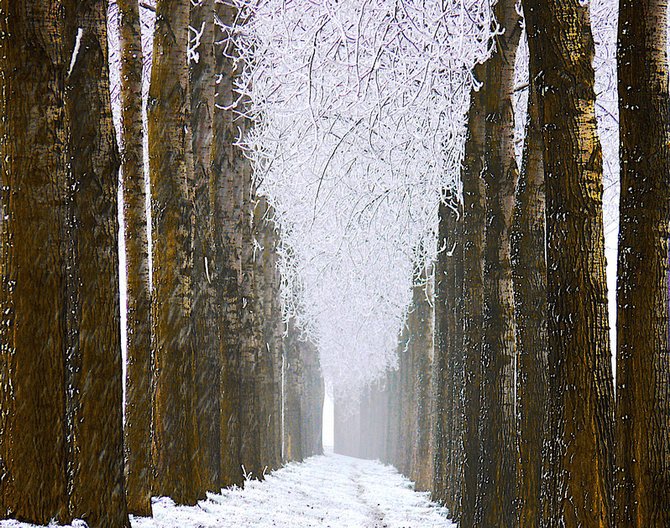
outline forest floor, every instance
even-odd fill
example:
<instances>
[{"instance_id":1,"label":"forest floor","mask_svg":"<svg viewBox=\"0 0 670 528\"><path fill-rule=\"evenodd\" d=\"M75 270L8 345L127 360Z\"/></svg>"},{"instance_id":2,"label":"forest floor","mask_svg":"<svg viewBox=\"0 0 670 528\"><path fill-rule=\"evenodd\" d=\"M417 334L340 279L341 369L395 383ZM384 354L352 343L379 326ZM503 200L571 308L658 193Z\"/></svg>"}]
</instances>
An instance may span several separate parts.
<instances>
[{"instance_id":1,"label":"forest floor","mask_svg":"<svg viewBox=\"0 0 670 528\"><path fill-rule=\"evenodd\" d=\"M164 498L155 499L153 506L154 518L131 518L133 528L268 528L272 527L295 528L319 527L326 528L456 528L448 519L448 511L430 501L427 493L414 492L412 483L391 467L376 462L331 454L310 458L302 463L292 463L266 476L264 481L248 481L244 489L234 488L222 490L222 494L210 494L207 499L192 507L175 506L171 500ZM27 528L31 525L14 521L2 521L0 528ZM73 527L80 527L84 524L74 523Z\"/></svg>"}]
</instances>

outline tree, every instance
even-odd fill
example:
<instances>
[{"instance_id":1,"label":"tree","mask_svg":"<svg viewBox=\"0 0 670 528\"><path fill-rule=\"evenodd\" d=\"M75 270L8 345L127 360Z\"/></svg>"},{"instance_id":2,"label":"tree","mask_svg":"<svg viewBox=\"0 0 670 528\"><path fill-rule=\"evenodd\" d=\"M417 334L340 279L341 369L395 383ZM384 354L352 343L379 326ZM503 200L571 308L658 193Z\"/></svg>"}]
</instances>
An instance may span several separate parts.
<instances>
[{"instance_id":1,"label":"tree","mask_svg":"<svg viewBox=\"0 0 670 528\"><path fill-rule=\"evenodd\" d=\"M0 503L2 515L45 525L53 518L66 524L69 520L67 495L65 393L65 269L67 181L67 128L64 87L69 57L65 22L54 2L45 0L25 3L1 0L0 66L2 89L1 151L2 211L0 258L2 281L0 304L2 308L1 373L2 404L0 446Z\"/></svg>"},{"instance_id":2,"label":"tree","mask_svg":"<svg viewBox=\"0 0 670 528\"><path fill-rule=\"evenodd\" d=\"M240 418L240 362L241 306L240 281L241 244L240 219L242 189L241 184L241 174L245 167L244 155L236 143L238 130L236 118L236 103L238 96L235 90L236 74L234 57L235 44L230 32L237 18L237 9L229 4L216 2L214 6L218 28L224 33L215 37L215 63L216 73L220 78L216 88L213 133L213 162L212 173L215 193L214 212L219 235L216 240L217 252L217 269L220 269L220 330L220 355L221 367L220 390L220 482L220 486L243 485L244 479L240 464L240 445L241 441Z\"/></svg>"},{"instance_id":3,"label":"tree","mask_svg":"<svg viewBox=\"0 0 670 528\"><path fill-rule=\"evenodd\" d=\"M260 305L261 335L259 363L259 384L261 388L261 406L260 410L261 432L262 461L272 469L278 468L281 464L281 449L282 365L282 336L283 326L280 293L280 278L278 270L278 249L280 234L274 219L274 210L265 197L259 197L254 210L254 236L257 247L255 259L257 271L255 278L256 295Z\"/></svg>"},{"instance_id":4,"label":"tree","mask_svg":"<svg viewBox=\"0 0 670 528\"><path fill-rule=\"evenodd\" d=\"M602 154L596 128L593 59L594 47L587 6L576 0L527 1L523 3L528 30L530 57L530 77L535 80L544 140L544 163L546 198L546 225L549 405L549 447L543 525L571 527L584 526L612 526L613 436L613 395L604 262L604 241L602 217Z\"/></svg>"},{"instance_id":5,"label":"tree","mask_svg":"<svg viewBox=\"0 0 670 528\"><path fill-rule=\"evenodd\" d=\"M461 496L461 523L465 526L474 526L480 467L480 452L479 429L481 385L481 337L483 333L483 316L482 309L484 301L483 281L485 225L485 198L483 181L480 177L482 172L485 143L485 120L484 93L486 89L485 85L479 91L472 89L467 129L467 136L461 177L463 188L463 281L464 285L463 300L463 417L463 474ZM475 70L475 76L486 84L485 68L479 65Z\"/></svg>"},{"instance_id":6,"label":"tree","mask_svg":"<svg viewBox=\"0 0 670 528\"><path fill-rule=\"evenodd\" d=\"M148 112L149 165L152 203L153 278L152 315L154 371L155 378L153 451L156 475L154 493L171 497L179 504L195 504L198 491L194 487L193 458L195 424L192 407L194 395L192 367L193 363L191 303L191 273L192 267L190 233L191 211L188 184L189 173L192 169L188 83L187 47L188 39L189 4L175 0L158 0L156 8L156 24Z\"/></svg>"},{"instance_id":7,"label":"tree","mask_svg":"<svg viewBox=\"0 0 670 528\"><path fill-rule=\"evenodd\" d=\"M125 500L122 407L122 368L119 295L118 216L117 202L119 161L111 110L107 54L106 7L104 3L90 0L77 3L71 20L79 27L78 50L71 63L66 85L66 110L70 128L69 134L70 200L73 238L68 241L76 258L73 267L77 278L75 304L71 305L70 312L75 313L73 333L77 340L71 359L73 412L72 439L73 444L71 510L73 516L84 520L92 527L130 527Z\"/></svg>"},{"instance_id":8,"label":"tree","mask_svg":"<svg viewBox=\"0 0 670 528\"><path fill-rule=\"evenodd\" d=\"M295 327L295 319L290 319L283 343L284 367L283 377L284 381L284 423L283 446L283 459L289 461L300 461L304 460L302 433L302 419L301 395L303 391L303 373L300 355L299 330ZM349 440L341 441L336 434L335 445L336 452L344 454L352 454L350 444L354 444ZM346 428L341 428L336 425L336 429L341 431L346 435ZM336 424L338 420L336 415Z\"/></svg>"},{"instance_id":9,"label":"tree","mask_svg":"<svg viewBox=\"0 0 670 528\"><path fill-rule=\"evenodd\" d=\"M545 440L547 389L547 330L545 236L545 210L542 132L539 121L539 111L534 78L530 82L525 140L522 167L516 193L512 239L512 254L516 326L517 360L516 393L517 423L519 454L519 526L524 527L539 526L542 511L540 502L543 450Z\"/></svg>"},{"instance_id":10,"label":"tree","mask_svg":"<svg viewBox=\"0 0 670 528\"><path fill-rule=\"evenodd\" d=\"M670 526L670 364L668 357L668 243L670 215L669 142L670 137L668 75L666 42L667 2L655 0L636 2L620 0L617 56L620 127L619 131L621 172L617 292L617 360L616 455L617 469L616 506L617 526Z\"/></svg>"},{"instance_id":11,"label":"tree","mask_svg":"<svg viewBox=\"0 0 670 528\"><path fill-rule=\"evenodd\" d=\"M126 259L127 345L125 425L126 473L126 489L128 510L131 514L146 516L151 515L151 436L152 416L151 393L152 380L151 357L151 337L148 242L146 204L146 188L143 163L142 86L143 55L142 50L139 8L137 0L118 0L121 55L121 167L124 209L124 235Z\"/></svg>"},{"instance_id":12,"label":"tree","mask_svg":"<svg viewBox=\"0 0 670 528\"><path fill-rule=\"evenodd\" d=\"M430 395L433 349L433 316L431 302L433 294L427 265L423 265L418 279L419 283L413 289L413 313L410 318L410 343L412 367L411 391L413 398L411 409L415 416L413 420L414 429L411 433L414 439L410 453L412 473L411 478L415 481L417 490L426 491L431 488L433 471L431 445L431 436L432 428Z\"/></svg>"},{"instance_id":13,"label":"tree","mask_svg":"<svg viewBox=\"0 0 670 528\"><path fill-rule=\"evenodd\" d=\"M482 175L485 185L486 222L484 256L484 302L480 426L482 462L478 498L476 526L512 526L514 522L514 502L516 498L516 468L512 461L516 459L516 430L514 392L515 346L514 295L512 280L510 234L513 214L514 194L518 172L514 151L514 118L512 104L515 59L521 31L520 18L514 1L502 0L494 6L494 17L504 33L496 37L493 55L486 63L487 71L483 96L486 116L485 135L485 160Z\"/></svg>"},{"instance_id":14,"label":"tree","mask_svg":"<svg viewBox=\"0 0 670 528\"><path fill-rule=\"evenodd\" d=\"M190 6L190 26L198 45L192 45L189 73L193 163L190 186L193 203L191 230L193 254L193 301L191 314L194 336L194 390L195 428L194 463L196 486L199 495L204 496L206 490L214 491L219 489L220 451L220 359L218 321L217 287L220 280L220 270L217 266L215 239L216 228L213 213L215 187L212 166L212 149L215 94L214 61L214 37L213 0L206 0Z\"/></svg>"}]
</instances>

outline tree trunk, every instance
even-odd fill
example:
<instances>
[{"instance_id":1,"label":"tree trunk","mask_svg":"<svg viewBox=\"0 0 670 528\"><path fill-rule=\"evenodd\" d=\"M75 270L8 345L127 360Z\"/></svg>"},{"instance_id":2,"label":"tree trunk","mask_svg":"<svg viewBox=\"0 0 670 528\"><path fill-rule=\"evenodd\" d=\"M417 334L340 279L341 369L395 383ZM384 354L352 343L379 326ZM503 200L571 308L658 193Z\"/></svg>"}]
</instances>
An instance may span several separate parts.
<instances>
[{"instance_id":1,"label":"tree trunk","mask_svg":"<svg viewBox=\"0 0 670 528\"><path fill-rule=\"evenodd\" d=\"M259 376L257 381L260 388L261 404L260 408L261 460L263 465L273 469L277 468L281 463L280 447L281 443L281 335L282 327L277 259L276 249L278 242L277 228L273 219L274 211L265 198L261 198L257 201L254 211L254 236L257 247L256 258L255 290L259 305L261 339L259 349Z\"/></svg>"},{"instance_id":2,"label":"tree trunk","mask_svg":"<svg viewBox=\"0 0 670 528\"><path fill-rule=\"evenodd\" d=\"M450 402L451 390L455 380L451 358L454 351L450 346L450 314L453 289L453 274L451 273L453 260L451 251L456 217L456 212L451 208L452 192L448 190L439 205L438 236L438 253L435 266L434 357L431 376L433 404L435 415L435 423L433 428L434 466L432 489L432 499L448 506L447 485L453 446L451 434L452 415L453 407Z\"/></svg>"},{"instance_id":3,"label":"tree trunk","mask_svg":"<svg viewBox=\"0 0 670 528\"><path fill-rule=\"evenodd\" d=\"M617 369L616 450L618 477L616 492L617 526L636 527L670 526L670 359L668 355L668 228L670 220L669 135L668 75L666 41L667 0L644 0L640 2L620 0L617 58L619 91L621 180L617 291Z\"/></svg>"},{"instance_id":4,"label":"tree trunk","mask_svg":"<svg viewBox=\"0 0 670 528\"><path fill-rule=\"evenodd\" d=\"M76 364L72 394L75 401L72 428L74 447L71 505L73 517L84 519L91 528L130 526L125 502L122 406L122 363L120 331L118 236L118 211L117 207L119 162L111 109L107 55L106 4L92 0L77 2L73 20L80 29L79 50L71 66L66 86L66 109L70 124L69 155L73 195L71 201L76 248L77 306L76 334L78 338Z\"/></svg>"},{"instance_id":5,"label":"tree trunk","mask_svg":"<svg viewBox=\"0 0 670 528\"><path fill-rule=\"evenodd\" d=\"M413 435L415 439L412 454L413 479L417 490L426 491L431 488L433 470L430 439L431 435L430 396L433 330L432 323L433 314L430 300L433 296L430 285L427 266L424 266L420 277L421 284L415 286L413 306L415 311L414 318L415 327L411 329L410 340L413 351L412 355L414 362L413 366L412 392L414 396L414 401L412 407L415 417Z\"/></svg>"},{"instance_id":6,"label":"tree trunk","mask_svg":"<svg viewBox=\"0 0 670 528\"><path fill-rule=\"evenodd\" d=\"M142 516L151 516L151 428L152 416L151 393L152 374L151 369L151 336L148 245L146 202L146 189L143 162L142 95L142 67L143 61L138 0L118 0L120 20L121 70L121 116L122 132L121 167L124 207L126 265L127 331L126 391L125 414L126 482L127 501L129 513Z\"/></svg>"},{"instance_id":7,"label":"tree trunk","mask_svg":"<svg viewBox=\"0 0 670 528\"><path fill-rule=\"evenodd\" d=\"M153 447L156 472L154 493L172 497L178 504L194 504L198 498L193 476L193 436L195 426L193 412L193 339L191 312L191 286L192 258L189 232L191 213L188 184L189 173L192 169L188 86L188 69L186 52L188 39L189 5L175 0L158 0L156 8L156 25L148 112L149 158L152 201L153 278L152 319L153 334L152 351L154 359L154 430Z\"/></svg>"},{"instance_id":8,"label":"tree trunk","mask_svg":"<svg viewBox=\"0 0 670 528\"><path fill-rule=\"evenodd\" d=\"M322 438L322 417L324 393L324 385L320 369L318 350L312 342L304 341L300 343L300 351L303 379L303 390L301 396L301 426L302 456L305 458L323 453Z\"/></svg>"},{"instance_id":9,"label":"tree trunk","mask_svg":"<svg viewBox=\"0 0 670 528\"><path fill-rule=\"evenodd\" d=\"M284 352L284 442L283 452L285 461L302 461L304 457L302 450L303 443L302 438L302 431L301 396L303 389L303 372L299 350L299 340L298 331L295 326L295 319L290 319L283 346ZM336 435L336 451L345 454L349 453L338 450L338 444Z\"/></svg>"},{"instance_id":10,"label":"tree trunk","mask_svg":"<svg viewBox=\"0 0 670 528\"><path fill-rule=\"evenodd\" d=\"M547 390L547 330L545 236L545 210L542 132L539 122L539 111L534 81L531 77L529 90L528 111L522 169L517 189L512 240L517 347L517 426L519 447L519 524L521 528L540 526L541 510L540 498L541 486L543 449L545 439Z\"/></svg>"},{"instance_id":11,"label":"tree trunk","mask_svg":"<svg viewBox=\"0 0 670 528\"><path fill-rule=\"evenodd\" d=\"M194 471L195 484L199 496L204 496L206 491L217 491L219 486L220 444L220 367L217 325L218 319L216 284L220 279L215 263L215 235L217 227L213 220L211 205L213 201L212 148L215 89L213 48L214 38L213 0L204 0L190 7L190 26L200 33L200 43L195 52L199 57L190 61L190 85L193 162L192 184L193 210L192 234L193 254L193 298L192 311L194 338L194 397L195 420Z\"/></svg>"},{"instance_id":12,"label":"tree trunk","mask_svg":"<svg viewBox=\"0 0 670 528\"><path fill-rule=\"evenodd\" d=\"M240 463L241 432L240 427L240 410L242 403L240 389L240 338L242 331L241 313L242 303L240 288L242 239L240 230L244 172L248 163L244 158L244 154L236 145L238 130L235 102L238 96L234 88L235 77L234 44L229 33L215 35L215 49L216 71L220 78L216 86L214 121L213 170L215 201L214 215L218 229L217 246L217 267L220 271L220 291L218 295L221 307L220 318L220 359L221 363L220 392L221 396L220 421L220 486L242 485L244 481ZM214 6L215 14L226 27L232 27L237 17L237 9L231 5L215 2Z\"/></svg>"},{"instance_id":13,"label":"tree trunk","mask_svg":"<svg viewBox=\"0 0 670 528\"><path fill-rule=\"evenodd\" d=\"M67 185L67 134L64 104L64 87L72 39L66 38L60 3L43 0L28 2L0 0L0 71L2 115L0 136L2 212L0 255L2 286L0 301L2 312L1 382L2 400L0 447L0 515L45 525L53 518L64 524L69 521L66 476L65 366L66 316L64 308L65 276L65 229Z\"/></svg>"},{"instance_id":14,"label":"tree trunk","mask_svg":"<svg viewBox=\"0 0 670 528\"><path fill-rule=\"evenodd\" d=\"M465 156L462 167L463 203L464 214L463 221L463 352L464 356L463 375L463 475L461 497L461 524L465 527L475 526L475 509L478 491L478 478L480 470L480 452L479 429L481 383L481 341L483 333L483 286L485 226L484 187L482 178L485 138L485 119L484 94L486 87L485 67L480 65L475 68L475 75L484 85L479 92L472 89L468 121L468 129L465 147Z\"/></svg>"},{"instance_id":15,"label":"tree trunk","mask_svg":"<svg viewBox=\"0 0 670 528\"><path fill-rule=\"evenodd\" d=\"M547 502L543 510L544 525L570 528L581 526L612 527L613 433L613 390L609 341L602 210L602 153L596 129L593 59L594 49L587 5L577 0L525 0L524 5L529 37L531 78L537 79L536 89L540 103L540 122L543 128L546 199L546 228L548 336L549 350L549 464L547 470Z\"/></svg>"},{"instance_id":16,"label":"tree trunk","mask_svg":"<svg viewBox=\"0 0 670 528\"><path fill-rule=\"evenodd\" d=\"M482 356L482 380L480 425L481 457L479 502L482 516L476 526L514 526L515 517L514 504L516 497L516 429L514 396L515 350L514 294L512 280L510 234L513 214L514 194L518 172L514 150L514 119L512 103L515 58L521 32L520 18L513 0L501 0L495 5L494 16L504 33L495 38L496 49L487 63L487 76L484 91L486 115L484 183L486 196L486 226L484 260L484 326Z\"/></svg>"}]
</instances>

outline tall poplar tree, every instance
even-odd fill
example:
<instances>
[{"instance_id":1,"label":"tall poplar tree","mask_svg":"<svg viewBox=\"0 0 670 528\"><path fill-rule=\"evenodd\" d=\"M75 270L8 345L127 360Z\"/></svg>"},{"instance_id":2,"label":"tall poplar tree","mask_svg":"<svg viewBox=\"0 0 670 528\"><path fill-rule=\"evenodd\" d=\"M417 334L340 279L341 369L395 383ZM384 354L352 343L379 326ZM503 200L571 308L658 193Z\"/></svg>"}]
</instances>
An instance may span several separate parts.
<instances>
[{"instance_id":1,"label":"tall poplar tree","mask_svg":"<svg viewBox=\"0 0 670 528\"><path fill-rule=\"evenodd\" d=\"M244 481L240 463L241 432L240 427L240 338L242 330L241 315L242 301L240 292L241 270L241 246L240 215L243 190L241 176L247 162L242 151L236 144L238 137L238 127L236 109L237 94L235 87L237 72L234 58L235 46L232 34L225 30L215 36L215 61L216 75L220 76L216 86L213 134L212 176L214 180L214 216L217 225L216 256L220 275L218 296L221 304L220 319L220 359L221 363L220 394L220 482L221 486L242 485ZM237 8L227 3L215 2L214 9L217 17L226 28L232 28L237 18Z\"/></svg>"},{"instance_id":2,"label":"tall poplar tree","mask_svg":"<svg viewBox=\"0 0 670 528\"><path fill-rule=\"evenodd\" d=\"M190 7L190 26L199 32L199 45L194 51L189 67L193 162L190 187L193 204L192 218L193 278L193 299L192 312L194 339L194 399L195 421L194 469L195 485L200 496L204 496L204 491L215 491L219 489L220 443L220 364L217 285L220 280L220 270L217 266L215 240L216 226L212 215L215 189L212 162L213 125L215 96L214 57L214 33L213 0L204 0Z\"/></svg>"},{"instance_id":3,"label":"tall poplar tree","mask_svg":"<svg viewBox=\"0 0 670 528\"><path fill-rule=\"evenodd\" d=\"M602 152L596 128L593 60L594 46L587 6L578 0L524 0L523 5L528 28L531 78L536 79L544 146L546 209L547 292L549 364L548 456L543 511L543 526L571 528L581 526L613 527L613 386L609 340L602 209Z\"/></svg>"},{"instance_id":4,"label":"tall poplar tree","mask_svg":"<svg viewBox=\"0 0 670 528\"><path fill-rule=\"evenodd\" d=\"M152 417L151 389L152 383L149 270L146 200L146 186L144 170L142 104L142 74L143 60L139 6L137 0L118 0L121 56L120 93L121 101L121 166L123 197L124 233L126 260L127 345L125 420L126 488L128 510L131 514L146 516L151 515L151 439Z\"/></svg>"},{"instance_id":5,"label":"tall poplar tree","mask_svg":"<svg viewBox=\"0 0 670 528\"><path fill-rule=\"evenodd\" d=\"M122 407L122 370L119 287L118 234L118 210L117 206L119 161L111 110L107 48L107 7L104 2L86 0L78 2L70 20L78 27L77 42L66 81L66 113L69 123L70 214L73 221L70 230L74 237L67 241L76 257L72 264L77 278L75 316L76 329L68 329L78 339L71 357L73 411L71 436L73 460L70 505L72 516L85 520L91 528L129 527L124 487L124 465Z\"/></svg>"},{"instance_id":6,"label":"tall poplar tree","mask_svg":"<svg viewBox=\"0 0 670 528\"><path fill-rule=\"evenodd\" d=\"M666 33L668 3L663 0L620 0L617 56L619 98L621 178L617 292L617 372L616 451L617 471L616 506L617 526L635 527L670 526L670 358L668 348L668 244L670 213L669 141L670 137L668 74Z\"/></svg>"},{"instance_id":7,"label":"tall poplar tree","mask_svg":"<svg viewBox=\"0 0 670 528\"><path fill-rule=\"evenodd\" d=\"M515 59L521 32L520 19L514 0L500 0L494 6L494 16L502 34L496 35L493 55L486 61L487 73L484 101L486 115L485 136L485 163L483 174L485 185L486 223L484 261L484 324L482 358L482 381L480 427L481 456L480 481L478 497L476 526L512 526L514 522L516 491L516 433L514 392L515 342L514 297L512 280L510 235L513 213L514 195L518 171L514 151L514 119L512 103Z\"/></svg>"},{"instance_id":8,"label":"tall poplar tree","mask_svg":"<svg viewBox=\"0 0 670 528\"><path fill-rule=\"evenodd\" d=\"M0 140L1 203L3 218L0 230L0 268L2 275L0 306L2 310L0 385L2 404L0 418L0 515L46 525L52 519L68 523L65 396L66 391L65 356L66 339L65 290L65 264L67 184L67 127L65 111L64 90L73 40L66 37L66 25L58 2L43 0L28 2L1 0L0 5L0 100L2 114Z\"/></svg>"},{"instance_id":9,"label":"tall poplar tree","mask_svg":"<svg viewBox=\"0 0 670 528\"><path fill-rule=\"evenodd\" d=\"M191 275L192 261L190 237L191 225L191 205L189 197L189 173L192 169L187 54L190 3L173 0L158 0L156 7L156 21L148 113L149 162L152 206L153 280L152 311L152 350L154 361L154 424L153 447L155 470L154 494L171 496L179 504L195 504L198 495L194 482L194 437L193 338L191 313L192 291Z\"/></svg>"},{"instance_id":10,"label":"tall poplar tree","mask_svg":"<svg viewBox=\"0 0 670 528\"><path fill-rule=\"evenodd\" d=\"M540 501L543 452L546 425L547 403L546 263L545 256L545 210L543 152L544 146L539 120L539 111L534 78L530 78L526 132L521 171L516 194L512 240L517 349L516 401L519 454L519 524L522 528L539 526L541 515L541 505Z\"/></svg>"}]
</instances>

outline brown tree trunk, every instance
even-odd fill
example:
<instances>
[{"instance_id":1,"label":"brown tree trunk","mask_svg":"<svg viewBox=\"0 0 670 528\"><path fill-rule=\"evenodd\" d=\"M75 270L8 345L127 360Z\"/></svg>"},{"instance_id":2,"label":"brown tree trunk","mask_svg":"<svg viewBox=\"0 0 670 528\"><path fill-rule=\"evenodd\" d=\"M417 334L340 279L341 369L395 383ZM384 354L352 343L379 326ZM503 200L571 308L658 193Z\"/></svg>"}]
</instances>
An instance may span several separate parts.
<instances>
[{"instance_id":1,"label":"brown tree trunk","mask_svg":"<svg viewBox=\"0 0 670 528\"><path fill-rule=\"evenodd\" d=\"M620 127L621 180L617 291L617 363L616 456L618 475L616 493L617 526L635 527L670 526L670 359L668 351L668 243L670 215L669 142L669 99L666 35L668 5L666 0L620 0L618 42L618 72Z\"/></svg>"},{"instance_id":2,"label":"brown tree trunk","mask_svg":"<svg viewBox=\"0 0 670 528\"><path fill-rule=\"evenodd\" d=\"M453 407L450 402L451 388L455 382L455 378L451 362L453 351L450 346L450 334L453 329L449 325L454 278L451 272L453 260L451 251L456 218L456 214L450 205L454 194L448 190L439 206L438 235L438 253L435 266L434 353L431 378L433 405L435 416L435 423L433 428L434 466L432 489L432 499L448 506L447 485L453 446L451 434L452 415Z\"/></svg>"},{"instance_id":3,"label":"brown tree trunk","mask_svg":"<svg viewBox=\"0 0 670 528\"><path fill-rule=\"evenodd\" d=\"M264 472L261 456L261 436L259 419L261 410L262 390L257 382L260 372L259 364L261 332L260 307L254 286L256 271L256 265L254 260L253 213L253 206L255 195L252 185L252 175L249 163L246 159L243 168L239 175L242 179L241 185L242 193L240 217L242 271L240 284L241 306L240 363L240 429L241 433L240 454L240 461L247 476L256 479L262 479Z\"/></svg>"},{"instance_id":4,"label":"brown tree trunk","mask_svg":"<svg viewBox=\"0 0 670 528\"><path fill-rule=\"evenodd\" d=\"M468 121L468 129L465 147L465 156L462 167L463 205L464 214L463 221L463 356L463 474L461 496L461 522L464 527L474 527L480 465L479 418L480 414L481 376L481 343L483 332L483 285L485 225L484 186L482 177L485 140L485 118L484 95L486 88L486 84L478 91L472 90ZM482 82L487 83L486 68L481 65L475 68L475 76Z\"/></svg>"},{"instance_id":5,"label":"brown tree trunk","mask_svg":"<svg viewBox=\"0 0 670 528\"><path fill-rule=\"evenodd\" d=\"M214 37L213 0L205 0L190 8L190 26L201 33L200 44L196 50L197 60L191 59L189 67L190 83L193 165L191 194L193 198L192 242L193 246L193 296L192 313L194 337L194 398L195 420L194 471L195 485L199 496L204 496L206 491L217 491L219 486L220 444L220 367L218 337L217 283L220 279L216 265L214 240L217 227L211 209L213 188L212 161L212 147L215 88L213 47Z\"/></svg>"},{"instance_id":6,"label":"brown tree trunk","mask_svg":"<svg viewBox=\"0 0 670 528\"><path fill-rule=\"evenodd\" d=\"M264 467L275 469L281 464L281 378L281 333L282 329L281 310L279 303L279 282L276 247L278 243L278 233L273 219L274 211L262 196L257 202L254 211L254 236L257 247L255 259L256 264L255 285L256 296L259 303L259 315L261 339L259 349L259 374L257 381L260 391L260 401L259 415L261 442L261 460Z\"/></svg>"},{"instance_id":7,"label":"brown tree trunk","mask_svg":"<svg viewBox=\"0 0 670 528\"><path fill-rule=\"evenodd\" d=\"M151 369L151 336L148 245L146 202L146 189L143 162L142 96L142 68L143 60L138 0L118 0L120 19L121 71L121 124L122 128L121 167L124 207L124 216L126 264L127 327L126 395L125 412L126 488L127 501L129 513L144 516L151 516L151 428L152 416L151 393L152 374Z\"/></svg>"},{"instance_id":8,"label":"brown tree trunk","mask_svg":"<svg viewBox=\"0 0 670 528\"><path fill-rule=\"evenodd\" d=\"M2 89L0 131L2 219L0 231L0 262L2 277L0 304L2 311L0 362L2 401L0 448L0 515L45 525L52 519L65 523L69 521L66 475L65 365L66 319L64 307L65 277L65 229L67 185L67 134L64 104L64 86L73 39L66 38L60 3L48 1L21 2L2 0L0 4L0 81Z\"/></svg>"},{"instance_id":9,"label":"brown tree trunk","mask_svg":"<svg viewBox=\"0 0 670 528\"><path fill-rule=\"evenodd\" d=\"M494 15L504 34L496 36L494 53L487 63L487 76L484 91L486 115L484 183L486 190L486 226L484 260L484 324L482 358L482 381L480 421L481 461L478 506L482 515L476 526L514 526L516 490L516 429L514 396L515 330L510 235L513 214L514 194L518 172L514 150L514 119L512 103L514 84L514 66L521 30L520 19L514 0L501 0L495 5Z\"/></svg>"},{"instance_id":10,"label":"brown tree trunk","mask_svg":"<svg viewBox=\"0 0 670 528\"><path fill-rule=\"evenodd\" d=\"M386 455L383 462L397 466L397 460L398 446L400 434L399 400L398 389L398 383L399 371L397 369L388 371L386 394L387 392L387 402L388 414L386 440Z\"/></svg>"},{"instance_id":11,"label":"brown tree trunk","mask_svg":"<svg viewBox=\"0 0 670 528\"><path fill-rule=\"evenodd\" d=\"M413 472L412 476L417 490L426 491L431 488L433 470L430 437L431 433L430 397L433 331L432 321L433 315L430 300L433 296L427 266L423 266L420 279L421 284L414 287L414 327L410 329L410 345L413 351L412 355L413 365L412 391L414 398L412 407L414 416L413 431L414 440L411 463Z\"/></svg>"},{"instance_id":12,"label":"brown tree trunk","mask_svg":"<svg viewBox=\"0 0 670 528\"><path fill-rule=\"evenodd\" d=\"M450 439L450 450L447 480L447 503L453 520L457 520L460 516L461 494L461 485L463 473L463 407L462 394L464 375L463 325L461 325L463 308L463 205L458 203L458 215L455 222L452 249L453 253L449 267L448 273L452 275L450 283L451 292L449 295L450 299L449 322L449 346L452 351L451 357L452 381L449 390L451 413L452 418L449 431Z\"/></svg>"},{"instance_id":13,"label":"brown tree trunk","mask_svg":"<svg viewBox=\"0 0 670 528\"><path fill-rule=\"evenodd\" d=\"M154 430L153 445L156 471L154 493L171 497L179 504L194 504L198 498L194 483L193 455L195 426L193 412L193 356L190 279L192 270L191 244L189 239L191 211L188 184L189 173L192 169L188 86L188 69L186 52L188 39L189 4L173 0L158 0L156 8L156 25L148 113L149 159L152 202L153 282L152 312L154 372Z\"/></svg>"},{"instance_id":14,"label":"brown tree trunk","mask_svg":"<svg viewBox=\"0 0 670 528\"><path fill-rule=\"evenodd\" d=\"M300 356L298 331L295 326L295 319L290 319L283 346L284 354L284 444L283 448L284 459L288 461L302 461L304 457L302 450L303 445L302 436L302 429L301 396L303 389L303 370ZM336 434L336 453L350 454L344 451L338 450L338 443Z\"/></svg>"},{"instance_id":15,"label":"brown tree trunk","mask_svg":"<svg viewBox=\"0 0 670 528\"><path fill-rule=\"evenodd\" d=\"M215 35L215 47L216 71L220 78L216 86L216 106L214 112L213 176L215 197L214 214L218 230L217 245L217 267L220 271L220 291L218 295L221 307L220 318L220 359L221 363L220 392L221 396L220 409L220 486L242 485L244 481L241 465L240 452L241 445L240 410L242 403L240 389L240 337L243 330L241 318L242 300L240 287L242 238L241 233L243 180L248 163L237 144L238 126L235 104L238 96L234 88L235 77L234 44L230 34L224 32ZM237 9L231 5L215 2L214 6L215 14L226 27L232 27L237 17Z\"/></svg>"},{"instance_id":16,"label":"brown tree trunk","mask_svg":"<svg viewBox=\"0 0 670 528\"><path fill-rule=\"evenodd\" d=\"M549 456L543 521L545 525L569 528L580 526L612 527L613 461L613 389L609 341L602 210L602 153L596 129L593 58L594 48L587 6L578 0L526 0L524 5L529 37L531 77L538 79L536 89L540 103L540 120L544 133L544 157L546 194L548 343L549 347Z\"/></svg>"},{"instance_id":17,"label":"brown tree trunk","mask_svg":"<svg viewBox=\"0 0 670 528\"><path fill-rule=\"evenodd\" d=\"M528 111L522 168L517 189L512 239L517 348L517 382L516 386L517 422L519 449L519 524L521 528L540 526L541 510L540 496L541 488L543 445L545 440L547 389L547 331L545 237L545 209L542 131L539 124L538 103L533 78L529 91Z\"/></svg>"},{"instance_id":18,"label":"brown tree trunk","mask_svg":"<svg viewBox=\"0 0 670 528\"><path fill-rule=\"evenodd\" d=\"M310 342L302 341L300 345L300 351L303 380L303 390L301 394L301 426L302 456L305 458L323 453L322 438L322 427L324 391L324 384L320 368L318 349Z\"/></svg>"},{"instance_id":19,"label":"brown tree trunk","mask_svg":"<svg viewBox=\"0 0 670 528\"><path fill-rule=\"evenodd\" d=\"M66 108L70 126L69 155L73 194L71 200L73 223L77 277L76 364L72 394L75 401L72 428L73 454L71 509L73 516L85 520L90 527L129 527L124 488L124 467L122 405L122 365L120 327L117 195L119 162L111 109L107 55L106 4L92 0L77 3L72 21L80 28L79 50L71 65L66 85Z\"/></svg>"}]
</instances>

